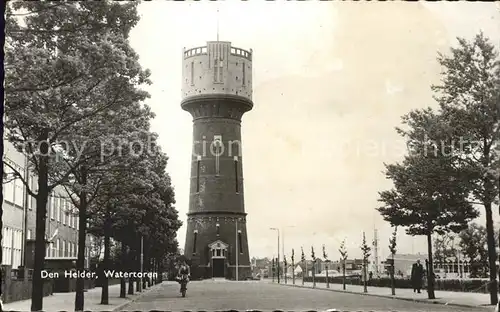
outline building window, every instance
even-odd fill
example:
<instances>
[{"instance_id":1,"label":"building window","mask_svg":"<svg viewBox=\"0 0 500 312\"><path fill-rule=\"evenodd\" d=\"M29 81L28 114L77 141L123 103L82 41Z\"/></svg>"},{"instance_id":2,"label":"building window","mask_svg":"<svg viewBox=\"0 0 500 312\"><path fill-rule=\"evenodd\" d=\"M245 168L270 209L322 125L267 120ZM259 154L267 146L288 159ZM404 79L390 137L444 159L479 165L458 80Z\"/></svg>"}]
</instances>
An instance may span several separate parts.
<instances>
[{"instance_id":1,"label":"building window","mask_svg":"<svg viewBox=\"0 0 500 312\"><path fill-rule=\"evenodd\" d=\"M54 194L52 193L49 198L49 205L50 217L53 221L55 219L55 215L54 204L55 200L54 202Z\"/></svg>"},{"instance_id":2,"label":"building window","mask_svg":"<svg viewBox=\"0 0 500 312\"><path fill-rule=\"evenodd\" d=\"M201 160L201 156L198 156L197 159L197 175L196 180L197 178L196 187L196 192L199 193L200 189L200 174Z\"/></svg>"},{"instance_id":3,"label":"building window","mask_svg":"<svg viewBox=\"0 0 500 312\"><path fill-rule=\"evenodd\" d=\"M3 182L6 183L2 186L4 186L4 199L9 202L14 203L14 188L15 190L14 184L12 172L13 172L10 167L4 166L4 173ZM7 183L5 182L10 181Z\"/></svg>"},{"instance_id":4,"label":"building window","mask_svg":"<svg viewBox=\"0 0 500 312\"><path fill-rule=\"evenodd\" d=\"M12 265L12 237L10 237L10 232L11 234L10 228L4 227L2 229L2 255L3 253L2 261L2 265Z\"/></svg>"},{"instance_id":5,"label":"building window","mask_svg":"<svg viewBox=\"0 0 500 312\"><path fill-rule=\"evenodd\" d=\"M66 199L61 198L61 210L63 210L63 213L68 211L69 207L69 204Z\"/></svg>"},{"instance_id":6,"label":"building window","mask_svg":"<svg viewBox=\"0 0 500 312\"><path fill-rule=\"evenodd\" d=\"M221 59L217 60L217 58L214 62L214 82L218 83L222 83L223 81L223 60Z\"/></svg>"},{"instance_id":7,"label":"building window","mask_svg":"<svg viewBox=\"0 0 500 312\"><path fill-rule=\"evenodd\" d=\"M191 62L191 84L193 87L194 83L194 62L195 61Z\"/></svg>"},{"instance_id":8,"label":"building window","mask_svg":"<svg viewBox=\"0 0 500 312\"><path fill-rule=\"evenodd\" d=\"M238 242L239 252L242 253L243 253L242 238L241 232L239 230L238 235Z\"/></svg>"},{"instance_id":9,"label":"building window","mask_svg":"<svg viewBox=\"0 0 500 312\"><path fill-rule=\"evenodd\" d=\"M196 249L197 237L198 232L195 229L194 234L193 246L192 253L194 254L196 253Z\"/></svg>"},{"instance_id":10,"label":"building window","mask_svg":"<svg viewBox=\"0 0 500 312\"><path fill-rule=\"evenodd\" d=\"M242 85L245 86L245 81L246 77L245 72L246 68L245 67L245 62L243 62L242 65Z\"/></svg>"},{"instance_id":11,"label":"building window","mask_svg":"<svg viewBox=\"0 0 500 312\"><path fill-rule=\"evenodd\" d=\"M71 229L73 226L73 216L72 211L70 205L67 206L68 218L68 225Z\"/></svg>"},{"instance_id":12,"label":"building window","mask_svg":"<svg viewBox=\"0 0 500 312\"><path fill-rule=\"evenodd\" d=\"M28 229L27 234L27 239L32 239L32 230L30 229Z\"/></svg>"},{"instance_id":13,"label":"building window","mask_svg":"<svg viewBox=\"0 0 500 312\"><path fill-rule=\"evenodd\" d=\"M24 188L23 182L19 179L17 179L13 182L15 182L15 199L14 197L15 203L16 205L22 207L24 206L24 193L23 186Z\"/></svg>"},{"instance_id":14,"label":"building window","mask_svg":"<svg viewBox=\"0 0 500 312\"><path fill-rule=\"evenodd\" d=\"M221 257L221 249L217 249L216 251L216 255L217 257Z\"/></svg>"},{"instance_id":15,"label":"building window","mask_svg":"<svg viewBox=\"0 0 500 312\"><path fill-rule=\"evenodd\" d=\"M234 163L235 181L235 192L238 193L239 193L239 187L238 170L238 156L234 156Z\"/></svg>"},{"instance_id":16,"label":"building window","mask_svg":"<svg viewBox=\"0 0 500 312\"><path fill-rule=\"evenodd\" d=\"M222 148L222 136L220 135L215 135L214 138L215 154L215 167L216 175L219 175L220 173L220 157L223 151Z\"/></svg>"},{"instance_id":17,"label":"building window","mask_svg":"<svg viewBox=\"0 0 500 312\"><path fill-rule=\"evenodd\" d=\"M59 218L59 212L61 208L59 204L60 203L60 199L57 197L55 198L54 199L54 208L55 220L56 218L58 222L59 220L58 221Z\"/></svg>"},{"instance_id":18,"label":"building window","mask_svg":"<svg viewBox=\"0 0 500 312\"><path fill-rule=\"evenodd\" d=\"M66 209L67 203L64 199L59 210L58 220L59 222L63 222L63 218L64 218L63 214L65 209Z\"/></svg>"},{"instance_id":19,"label":"building window","mask_svg":"<svg viewBox=\"0 0 500 312\"><path fill-rule=\"evenodd\" d=\"M216 224L216 235L219 236L220 234L220 225L218 224Z\"/></svg>"},{"instance_id":20,"label":"building window","mask_svg":"<svg viewBox=\"0 0 500 312\"><path fill-rule=\"evenodd\" d=\"M26 187L25 188L25 196L27 197L26 204L28 209L30 210L32 209L31 204L32 204L31 197L28 192L28 187L29 187L30 190L32 190L31 185L31 175L29 175L26 177L27 181L26 181L28 186Z\"/></svg>"}]
</instances>

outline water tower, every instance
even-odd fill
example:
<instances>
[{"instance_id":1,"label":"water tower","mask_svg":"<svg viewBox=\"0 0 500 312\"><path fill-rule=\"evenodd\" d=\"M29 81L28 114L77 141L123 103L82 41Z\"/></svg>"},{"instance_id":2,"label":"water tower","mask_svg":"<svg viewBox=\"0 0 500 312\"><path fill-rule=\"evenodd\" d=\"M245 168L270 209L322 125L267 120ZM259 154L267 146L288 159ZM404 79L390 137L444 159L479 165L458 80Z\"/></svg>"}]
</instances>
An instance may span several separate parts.
<instances>
[{"instance_id":1,"label":"water tower","mask_svg":"<svg viewBox=\"0 0 500 312\"><path fill-rule=\"evenodd\" d=\"M192 261L192 278L206 278L219 277L242 280L251 276L244 199L241 145L241 120L244 113L252 109L252 52L231 46L231 42L213 41L203 46L183 51L182 109L189 112L193 118L193 144L191 160L190 194L186 241L184 255Z\"/></svg>"}]
</instances>

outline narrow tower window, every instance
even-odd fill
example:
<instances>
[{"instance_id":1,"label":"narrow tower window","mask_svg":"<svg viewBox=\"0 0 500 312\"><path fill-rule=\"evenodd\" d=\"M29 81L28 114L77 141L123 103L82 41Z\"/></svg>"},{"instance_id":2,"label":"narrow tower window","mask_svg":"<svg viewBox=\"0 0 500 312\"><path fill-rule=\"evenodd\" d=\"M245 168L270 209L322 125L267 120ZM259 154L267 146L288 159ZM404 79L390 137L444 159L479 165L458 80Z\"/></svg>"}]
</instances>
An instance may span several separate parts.
<instances>
[{"instance_id":1,"label":"narrow tower window","mask_svg":"<svg viewBox=\"0 0 500 312\"><path fill-rule=\"evenodd\" d=\"M241 231L238 231L238 241L239 253L241 254L243 253L242 238Z\"/></svg>"},{"instance_id":2,"label":"narrow tower window","mask_svg":"<svg viewBox=\"0 0 500 312\"><path fill-rule=\"evenodd\" d=\"M220 225L218 224L216 224L216 235L219 236L220 234Z\"/></svg>"},{"instance_id":3,"label":"narrow tower window","mask_svg":"<svg viewBox=\"0 0 500 312\"><path fill-rule=\"evenodd\" d=\"M234 156L234 163L235 181L235 192L238 193L239 193L239 185L238 168L238 156Z\"/></svg>"},{"instance_id":4,"label":"narrow tower window","mask_svg":"<svg viewBox=\"0 0 500 312\"><path fill-rule=\"evenodd\" d=\"M191 85L194 85L194 62L195 61L191 62Z\"/></svg>"},{"instance_id":5,"label":"narrow tower window","mask_svg":"<svg viewBox=\"0 0 500 312\"><path fill-rule=\"evenodd\" d=\"M197 173L196 192L199 193L200 189L200 174L201 160L201 156L198 156L197 159Z\"/></svg>"},{"instance_id":6,"label":"narrow tower window","mask_svg":"<svg viewBox=\"0 0 500 312\"><path fill-rule=\"evenodd\" d=\"M245 62L243 62L242 65L242 85L245 86L245 81L246 77L245 72L246 68L245 67Z\"/></svg>"},{"instance_id":7,"label":"narrow tower window","mask_svg":"<svg viewBox=\"0 0 500 312\"><path fill-rule=\"evenodd\" d=\"M192 253L194 254L196 253L196 249L197 237L198 232L196 229L194 232L193 247Z\"/></svg>"},{"instance_id":8,"label":"narrow tower window","mask_svg":"<svg viewBox=\"0 0 500 312\"><path fill-rule=\"evenodd\" d=\"M215 135L214 138L214 143L215 151L214 149L215 159L215 167L216 175L219 175L220 173L220 157L222 153L222 139L221 135Z\"/></svg>"},{"instance_id":9,"label":"narrow tower window","mask_svg":"<svg viewBox=\"0 0 500 312\"><path fill-rule=\"evenodd\" d=\"M216 82L221 83L223 80L223 70L222 72L223 64L223 60L221 59L216 59L214 62L214 82Z\"/></svg>"}]
</instances>

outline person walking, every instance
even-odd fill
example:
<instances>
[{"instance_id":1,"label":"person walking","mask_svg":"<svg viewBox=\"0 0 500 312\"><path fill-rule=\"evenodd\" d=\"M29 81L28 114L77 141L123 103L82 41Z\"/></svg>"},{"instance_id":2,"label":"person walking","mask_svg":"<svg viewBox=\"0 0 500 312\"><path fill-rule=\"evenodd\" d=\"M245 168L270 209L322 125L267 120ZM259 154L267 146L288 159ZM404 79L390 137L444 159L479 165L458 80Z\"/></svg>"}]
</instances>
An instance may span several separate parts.
<instances>
[{"instance_id":1,"label":"person walking","mask_svg":"<svg viewBox=\"0 0 500 312\"><path fill-rule=\"evenodd\" d=\"M424 274L424 270L422 265L418 259L415 264L413 264L411 273L411 277L412 285L414 292L422 293L421 292Z\"/></svg>"}]
</instances>

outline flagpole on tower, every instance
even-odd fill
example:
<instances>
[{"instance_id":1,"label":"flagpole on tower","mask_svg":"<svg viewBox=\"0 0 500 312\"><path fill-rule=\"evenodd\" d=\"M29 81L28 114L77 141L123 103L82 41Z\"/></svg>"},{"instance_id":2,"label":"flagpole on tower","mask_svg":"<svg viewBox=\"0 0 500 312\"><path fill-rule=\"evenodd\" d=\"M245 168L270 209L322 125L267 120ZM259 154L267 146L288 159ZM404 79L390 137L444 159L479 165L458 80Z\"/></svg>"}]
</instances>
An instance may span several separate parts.
<instances>
[{"instance_id":1,"label":"flagpole on tower","mask_svg":"<svg viewBox=\"0 0 500 312\"><path fill-rule=\"evenodd\" d=\"M217 43L219 40L219 9L217 9Z\"/></svg>"}]
</instances>

